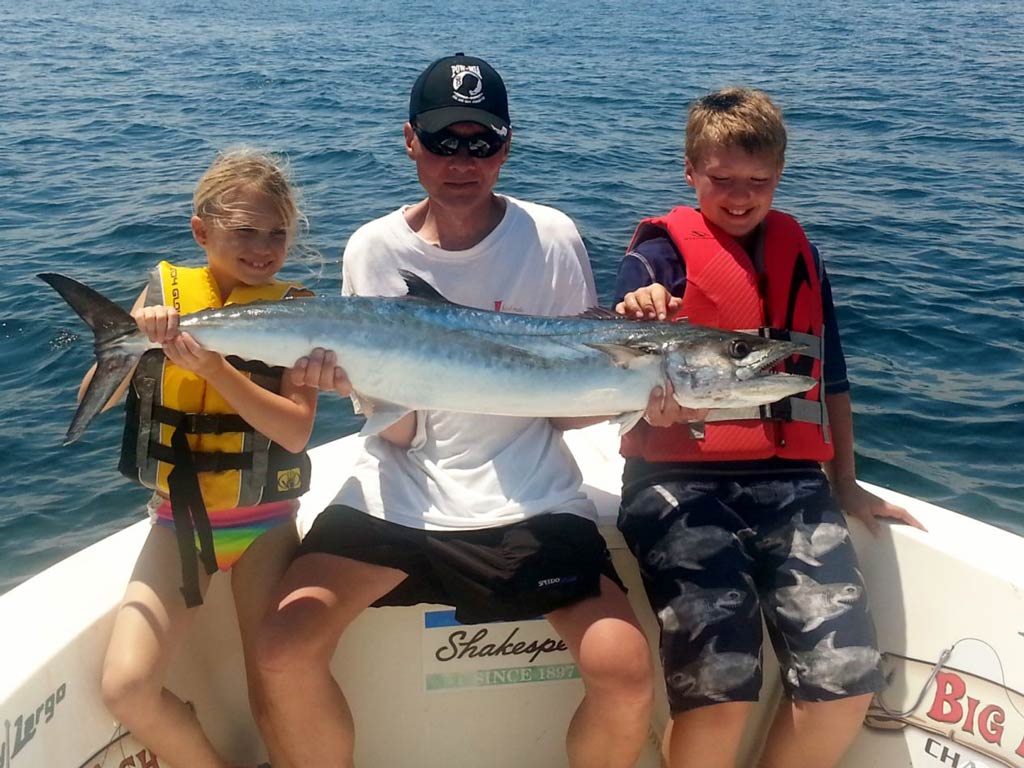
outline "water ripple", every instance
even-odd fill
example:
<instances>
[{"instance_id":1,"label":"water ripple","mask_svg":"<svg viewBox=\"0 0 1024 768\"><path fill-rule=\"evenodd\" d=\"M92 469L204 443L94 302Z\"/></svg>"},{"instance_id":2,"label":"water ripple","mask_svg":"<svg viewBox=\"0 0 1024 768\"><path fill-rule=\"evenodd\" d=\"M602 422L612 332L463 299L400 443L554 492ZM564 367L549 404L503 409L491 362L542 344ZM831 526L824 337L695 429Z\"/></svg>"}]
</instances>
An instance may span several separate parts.
<instances>
[{"instance_id":1,"label":"water ripple","mask_svg":"<svg viewBox=\"0 0 1024 768\"><path fill-rule=\"evenodd\" d=\"M800 218L825 259L837 301L853 387L860 476L1023 533L1024 357L1024 97L1018 74L1024 66L1024 6L1013 0L855 0L851 3L689 3L684 14L667 0L633 6L604 0L569 0L563 9L572 23L552 23L548 8L513 0L481 24L478 4L457 0L436 7L364 0L332 5L316 0L290 5L287 15L266 0L222 0L210 25L208 4L193 0L147 5L38 0L1 6L0 80L4 120L0 122L0 263L4 275L0 324L0 382L6 399L0 422L0 471L8 504L0 519L0 590L139 516L144 494L115 474L120 421L113 413L100 417L78 445L59 448L91 350L79 322L34 275L49 270L72 273L124 304L132 302L149 268L159 259L198 260L187 224L192 186L217 149L244 141L283 151L302 187L311 229L283 274L325 292L337 291L340 252L358 224L421 197L416 176L401 147L408 88L426 61L457 49L480 53L497 65L508 81L516 138L500 184L507 193L559 206L576 220L588 244L601 298L610 300L618 262L638 218L693 199L683 177L681 133L688 101L727 82L769 89L786 111L791 142L777 204ZM313 438L318 442L356 428L348 403L325 397Z\"/></svg>"}]
</instances>

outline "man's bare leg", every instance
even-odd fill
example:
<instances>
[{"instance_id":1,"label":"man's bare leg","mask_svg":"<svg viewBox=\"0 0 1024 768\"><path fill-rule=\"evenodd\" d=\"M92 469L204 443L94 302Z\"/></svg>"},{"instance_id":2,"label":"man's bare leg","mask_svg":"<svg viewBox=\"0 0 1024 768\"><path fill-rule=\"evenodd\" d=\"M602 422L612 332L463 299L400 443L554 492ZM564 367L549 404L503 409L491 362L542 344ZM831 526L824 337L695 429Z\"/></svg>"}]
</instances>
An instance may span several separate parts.
<instances>
[{"instance_id":1,"label":"man's bare leg","mask_svg":"<svg viewBox=\"0 0 1024 768\"><path fill-rule=\"evenodd\" d=\"M627 768L635 765L649 731L653 696L653 675L650 648L624 593L608 578L602 577L600 595L553 612L546 616L568 647L578 666L585 688L585 695L572 720L567 737L567 749L571 768Z\"/></svg>"}]
</instances>

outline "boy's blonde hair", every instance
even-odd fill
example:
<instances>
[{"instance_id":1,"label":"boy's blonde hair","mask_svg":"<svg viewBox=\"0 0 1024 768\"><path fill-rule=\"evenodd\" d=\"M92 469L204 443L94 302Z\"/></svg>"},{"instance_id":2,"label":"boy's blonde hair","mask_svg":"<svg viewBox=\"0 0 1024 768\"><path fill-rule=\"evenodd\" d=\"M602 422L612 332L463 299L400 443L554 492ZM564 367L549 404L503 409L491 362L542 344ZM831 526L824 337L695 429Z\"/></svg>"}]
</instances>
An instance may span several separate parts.
<instances>
[{"instance_id":1,"label":"boy's blonde hair","mask_svg":"<svg viewBox=\"0 0 1024 768\"><path fill-rule=\"evenodd\" d=\"M751 88L732 86L705 95L691 104L687 120L685 150L686 158L696 166L713 147L740 148L751 154L771 156L781 169L784 160L787 138L781 111L764 91Z\"/></svg>"},{"instance_id":2,"label":"boy's blonde hair","mask_svg":"<svg viewBox=\"0 0 1024 768\"><path fill-rule=\"evenodd\" d=\"M205 220L222 221L245 211L233 207L227 199L231 194L240 190L254 190L267 196L274 202L284 222L290 237L294 235L298 224L306 220L298 205L298 194L290 182L284 161L277 156L249 147L239 147L221 153L201 177L195 189L193 197L193 214Z\"/></svg>"}]
</instances>

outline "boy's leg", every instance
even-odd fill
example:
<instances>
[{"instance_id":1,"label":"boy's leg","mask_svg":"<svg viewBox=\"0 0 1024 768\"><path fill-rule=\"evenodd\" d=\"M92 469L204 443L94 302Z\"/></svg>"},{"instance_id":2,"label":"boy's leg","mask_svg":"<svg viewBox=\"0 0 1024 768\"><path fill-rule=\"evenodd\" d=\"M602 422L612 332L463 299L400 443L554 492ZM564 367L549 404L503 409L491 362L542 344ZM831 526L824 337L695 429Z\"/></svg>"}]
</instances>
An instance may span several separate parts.
<instances>
[{"instance_id":1,"label":"boy's leg","mask_svg":"<svg viewBox=\"0 0 1024 768\"><path fill-rule=\"evenodd\" d=\"M181 566L174 531L154 524L145 542L115 620L114 629L104 662L101 681L101 693L107 708L143 744L169 765L202 768L223 768L227 765L217 754L203 732L193 710L163 686L174 653L195 617L196 610L187 608L181 593ZM200 568L200 588L204 593L210 580Z\"/></svg>"},{"instance_id":2,"label":"boy's leg","mask_svg":"<svg viewBox=\"0 0 1024 768\"><path fill-rule=\"evenodd\" d=\"M776 714L764 751L758 764L760 768L785 768L796 765L806 768L830 768L836 764L855 738L860 729L872 697L871 693L827 702L806 702L783 699Z\"/></svg>"},{"instance_id":3,"label":"boy's leg","mask_svg":"<svg viewBox=\"0 0 1024 768\"><path fill-rule=\"evenodd\" d=\"M690 765L702 768L734 768L743 732L753 704L749 702L731 702L702 707L677 714L672 719L665 735L664 746L664 756L669 768L685 768ZM794 765L804 765L799 760Z\"/></svg>"},{"instance_id":4,"label":"boy's leg","mask_svg":"<svg viewBox=\"0 0 1024 768\"><path fill-rule=\"evenodd\" d=\"M265 710L276 751L274 768L303 768L319 765L352 768L354 756L354 727L351 712L340 688L330 672L330 662L342 633L360 613L403 581L407 574L395 569L319 552L299 556L287 570L279 592L256 638L256 666L265 700Z\"/></svg>"},{"instance_id":5,"label":"boy's leg","mask_svg":"<svg viewBox=\"0 0 1024 768\"><path fill-rule=\"evenodd\" d=\"M547 617L568 647L578 666L585 688L585 696L574 716L567 737L569 764L574 768L625 768L636 763L649 729L653 697L652 668L648 643L622 590L607 577L602 575L600 594L549 613Z\"/></svg>"},{"instance_id":6,"label":"boy's leg","mask_svg":"<svg viewBox=\"0 0 1024 768\"><path fill-rule=\"evenodd\" d=\"M259 536L246 550L231 570L231 582L243 651L250 706L270 754L272 763L277 763L278 747L266 714L266 700L255 666L255 639L261 622L268 612L271 601L294 555L299 540L294 520L278 525Z\"/></svg>"},{"instance_id":7,"label":"boy's leg","mask_svg":"<svg viewBox=\"0 0 1024 768\"><path fill-rule=\"evenodd\" d=\"M780 509L783 526L753 540L753 545L763 551L773 566L764 588L767 624L781 664L783 683L788 695L779 708L768 737L760 765L775 768L791 764L797 755L799 764L808 768L828 768L836 764L857 734L873 693L884 687L875 632L855 552L844 519L821 472L793 484L792 502Z\"/></svg>"},{"instance_id":8,"label":"boy's leg","mask_svg":"<svg viewBox=\"0 0 1024 768\"><path fill-rule=\"evenodd\" d=\"M665 759L670 768L734 768L745 724L761 686L761 623L759 600L751 571L751 561L743 543L749 527L727 503L729 486L710 481L685 479L652 485L624 498L618 524L638 561L648 597L659 622L661 660L673 719L662 746Z\"/></svg>"}]
</instances>

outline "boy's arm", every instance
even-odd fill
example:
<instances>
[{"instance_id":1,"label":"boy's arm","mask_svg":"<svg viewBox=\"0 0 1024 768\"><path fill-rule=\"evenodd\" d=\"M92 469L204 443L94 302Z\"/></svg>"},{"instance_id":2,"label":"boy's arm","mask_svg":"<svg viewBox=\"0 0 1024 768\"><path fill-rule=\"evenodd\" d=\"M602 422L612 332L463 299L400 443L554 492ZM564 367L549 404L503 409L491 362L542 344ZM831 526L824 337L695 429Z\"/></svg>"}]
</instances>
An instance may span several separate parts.
<instances>
[{"instance_id":1,"label":"boy's arm","mask_svg":"<svg viewBox=\"0 0 1024 768\"><path fill-rule=\"evenodd\" d=\"M626 254L621 263L617 277L614 302L617 312L638 319L669 319L678 311L686 282L685 265L668 238L661 237L644 241Z\"/></svg>"},{"instance_id":2,"label":"boy's arm","mask_svg":"<svg viewBox=\"0 0 1024 768\"><path fill-rule=\"evenodd\" d=\"M315 415L318 389L298 385L287 372L282 378L281 394L276 394L260 386L232 366L219 354L205 349L189 333L181 333L163 345L164 353L171 362L202 377L219 392L238 414L256 430L293 453L304 450L311 434Z\"/></svg>"},{"instance_id":3,"label":"boy's arm","mask_svg":"<svg viewBox=\"0 0 1024 768\"><path fill-rule=\"evenodd\" d=\"M682 306L682 299L671 294L666 287L658 283L654 283L626 293L622 301L616 304L615 311L620 314L639 320L655 320L664 321L674 317L678 314Z\"/></svg>"},{"instance_id":4,"label":"boy's arm","mask_svg":"<svg viewBox=\"0 0 1024 768\"><path fill-rule=\"evenodd\" d=\"M856 482L852 410L849 392L826 395L826 404L834 448L834 459L825 463L824 468L839 504L847 515L860 519L874 535L878 535L881 528L875 517L891 518L924 530L924 526L903 507L892 504L869 492Z\"/></svg>"}]
</instances>

